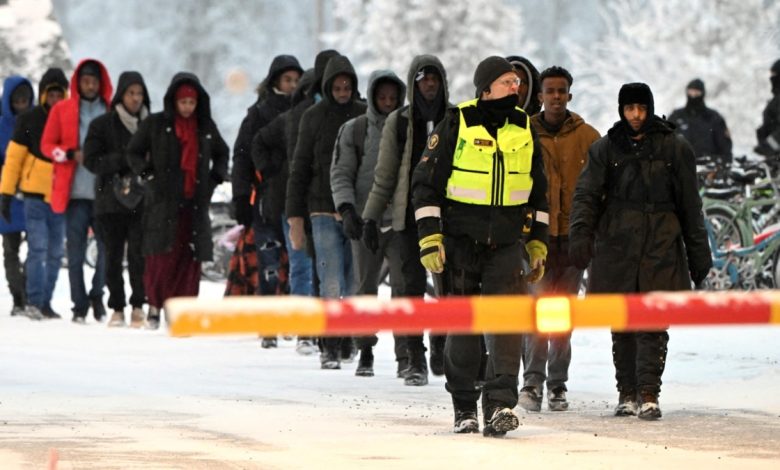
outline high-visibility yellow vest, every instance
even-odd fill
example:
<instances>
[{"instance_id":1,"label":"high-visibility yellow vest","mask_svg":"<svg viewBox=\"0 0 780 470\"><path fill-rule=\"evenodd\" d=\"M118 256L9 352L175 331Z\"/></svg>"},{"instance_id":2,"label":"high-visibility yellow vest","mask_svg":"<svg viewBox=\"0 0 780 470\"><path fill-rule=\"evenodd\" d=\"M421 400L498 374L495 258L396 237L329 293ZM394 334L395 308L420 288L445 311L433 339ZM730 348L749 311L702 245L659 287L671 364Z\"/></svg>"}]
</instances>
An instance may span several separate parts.
<instances>
[{"instance_id":1,"label":"high-visibility yellow vest","mask_svg":"<svg viewBox=\"0 0 780 470\"><path fill-rule=\"evenodd\" d=\"M533 184L531 175L533 148L533 141L530 126L530 120L525 112L519 108L515 109L525 121L525 128L509 122L498 130L496 139L491 136L481 122L467 122L465 115L475 116L474 111L466 109L476 107L477 98L460 104L460 119L457 145L453 158L452 172L447 184L447 199L469 204L501 206L512 206L525 204L528 200Z\"/></svg>"}]
</instances>

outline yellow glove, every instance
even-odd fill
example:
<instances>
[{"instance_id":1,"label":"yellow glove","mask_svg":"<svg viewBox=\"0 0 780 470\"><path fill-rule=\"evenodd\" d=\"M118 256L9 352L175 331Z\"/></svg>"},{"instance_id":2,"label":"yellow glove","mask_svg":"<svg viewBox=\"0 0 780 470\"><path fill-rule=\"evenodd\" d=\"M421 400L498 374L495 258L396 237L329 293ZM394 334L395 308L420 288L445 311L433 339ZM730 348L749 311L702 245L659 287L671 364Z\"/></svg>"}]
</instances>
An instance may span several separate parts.
<instances>
[{"instance_id":1,"label":"yellow glove","mask_svg":"<svg viewBox=\"0 0 780 470\"><path fill-rule=\"evenodd\" d=\"M535 283L541 280L544 274L544 267L548 251L546 246L543 242L536 240L532 240L525 244L526 250L529 256L531 272L527 275L527 281L531 283Z\"/></svg>"},{"instance_id":2,"label":"yellow glove","mask_svg":"<svg viewBox=\"0 0 780 470\"><path fill-rule=\"evenodd\" d=\"M432 273L442 273L446 259L443 241L443 234L437 233L424 237L419 241L420 251L420 259L423 266Z\"/></svg>"}]
</instances>

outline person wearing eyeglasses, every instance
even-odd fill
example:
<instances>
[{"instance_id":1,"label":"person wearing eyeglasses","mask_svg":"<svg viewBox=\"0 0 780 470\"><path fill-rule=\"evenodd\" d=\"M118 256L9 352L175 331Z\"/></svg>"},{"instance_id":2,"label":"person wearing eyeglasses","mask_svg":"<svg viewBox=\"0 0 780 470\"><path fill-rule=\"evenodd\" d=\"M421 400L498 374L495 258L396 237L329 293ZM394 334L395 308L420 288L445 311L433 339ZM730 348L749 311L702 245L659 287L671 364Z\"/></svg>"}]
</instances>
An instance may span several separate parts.
<instances>
[{"instance_id":1,"label":"person wearing eyeglasses","mask_svg":"<svg viewBox=\"0 0 780 470\"><path fill-rule=\"evenodd\" d=\"M548 223L547 185L541 151L527 113L518 107L517 98L518 78L512 65L503 57L491 56L479 63L474 75L477 98L450 108L429 139L412 179L413 201L418 230L421 263L429 272L441 273L445 295L458 296L524 294L528 292L527 282L536 282L542 278L547 251ZM455 433L478 433L477 402L481 394L485 437L501 437L519 426L519 420L513 409L518 403L518 378L522 345L522 334L461 335L447 335L444 353L446 388L452 395ZM488 351L484 387L477 387L482 357L482 339ZM526 270L524 259L525 252L529 254L531 270ZM524 238L524 228L529 226L531 232ZM528 214L535 215L526 223Z\"/></svg>"}]
</instances>

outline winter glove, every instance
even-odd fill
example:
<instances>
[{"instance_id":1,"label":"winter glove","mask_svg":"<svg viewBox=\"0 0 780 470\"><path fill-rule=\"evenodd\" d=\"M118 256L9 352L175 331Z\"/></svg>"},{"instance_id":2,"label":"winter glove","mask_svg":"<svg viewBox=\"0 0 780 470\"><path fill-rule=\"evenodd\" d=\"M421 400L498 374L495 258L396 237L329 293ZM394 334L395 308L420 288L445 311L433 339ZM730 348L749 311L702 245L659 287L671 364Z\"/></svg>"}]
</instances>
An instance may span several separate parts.
<instances>
[{"instance_id":1,"label":"winter glove","mask_svg":"<svg viewBox=\"0 0 780 470\"><path fill-rule=\"evenodd\" d=\"M583 270L587 268L593 256L593 243L591 239L587 238L574 238L576 239L569 238L569 258L576 268Z\"/></svg>"},{"instance_id":2,"label":"winter glove","mask_svg":"<svg viewBox=\"0 0 780 470\"><path fill-rule=\"evenodd\" d=\"M365 247L373 253L376 254L378 249L379 241L379 232L376 221L369 219L363 220L363 229L362 240Z\"/></svg>"},{"instance_id":3,"label":"winter glove","mask_svg":"<svg viewBox=\"0 0 780 470\"><path fill-rule=\"evenodd\" d=\"M239 224L247 228L252 227L253 217L253 210L249 196L235 196L233 199L236 219Z\"/></svg>"},{"instance_id":4,"label":"winter glove","mask_svg":"<svg viewBox=\"0 0 780 470\"><path fill-rule=\"evenodd\" d=\"M11 208L13 197L8 195L4 194L0 196L0 214L7 223L11 223Z\"/></svg>"},{"instance_id":5,"label":"winter glove","mask_svg":"<svg viewBox=\"0 0 780 470\"><path fill-rule=\"evenodd\" d=\"M532 240L525 244L525 247L530 259L530 266L531 270L526 280L531 283L535 283L542 279L545 271L545 264L548 250L546 245L542 242L538 240Z\"/></svg>"},{"instance_id":6,"label":"winter glove","mask_svg":"<svg viewBox=\"0 0 780 470\"><path fill-rule=\"evenodd\" d=\"M354 206L348 203L344 203L339 206L338 211L342 218L343 231L346 237L352 240L360 240L363 229L363 222L357 213Z\"/></svg>"},{"instance_id":7,"label":"winter glove","mask_svg":"<svg viewBox=\"0 0 780 470\"><path fill-rule=\"evenodd\" d=\"M421 263L426 269L432 273L442 273L446 259L443 241L443 235L439 233L436 233L422 238L419 242Z\"/></svg>"}]
</instances>

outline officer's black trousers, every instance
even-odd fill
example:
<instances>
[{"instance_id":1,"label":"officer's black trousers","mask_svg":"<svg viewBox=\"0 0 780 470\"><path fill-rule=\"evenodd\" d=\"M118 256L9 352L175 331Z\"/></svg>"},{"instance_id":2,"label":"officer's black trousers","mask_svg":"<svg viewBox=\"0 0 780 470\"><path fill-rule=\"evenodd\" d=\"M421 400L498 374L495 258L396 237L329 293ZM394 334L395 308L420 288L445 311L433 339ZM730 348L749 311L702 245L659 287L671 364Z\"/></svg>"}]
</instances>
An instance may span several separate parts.
<instances>
[{"instance_id":1,"label":"officer's black trousers","mask_svg":"<svg viewBox=\"0 0 780 470\"><path fill-rule=\"evenodd\" d=\"M618 391L647 391L657 395L660 391L661 377L664 370L667 353L667 345L669 337L667 331L643 331L639 332L621 333L612 332L613 352L613 361L615 366Z\"/></svg>"},{"instance_id":2,"label":"officer's black trousers","mask_svg":"<svg viewBox=\"0 0 780 470\"><path fill-rule=\"evenodd\" d=\"M523 294L527 292L523 274L523 245L519 242L510 245L492 246L478 243L467 237L453 238L445 236L446 261L444 275L446 291L451 295L476 295ZM522 334L486 334L484 339L488 354L488 359L482 396L484 409L488 410L497 407L515 407L518 399L517 390L520 361L522 350ZM475 403L480 396L480 390L477 386L482 356L482 335L448 335L445 347L445 373L447 381L446 387L456 402Z\"/></svg>"}]
</instances>

